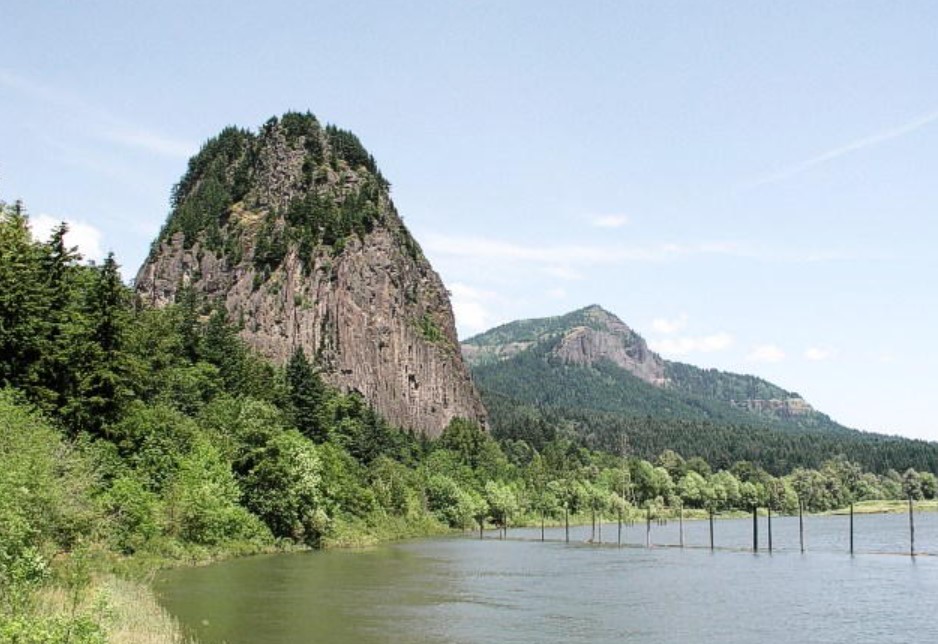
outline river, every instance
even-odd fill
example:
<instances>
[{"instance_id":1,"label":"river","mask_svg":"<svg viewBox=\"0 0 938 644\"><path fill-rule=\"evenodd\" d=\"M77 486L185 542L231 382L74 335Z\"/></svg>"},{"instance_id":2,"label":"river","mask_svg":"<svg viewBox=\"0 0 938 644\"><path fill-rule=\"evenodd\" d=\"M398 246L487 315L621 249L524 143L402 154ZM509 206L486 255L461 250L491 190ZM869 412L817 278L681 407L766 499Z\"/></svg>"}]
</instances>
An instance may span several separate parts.
<instances>
[{"instance_id":1,"label":"river","mask_svg":"<svg viewBox=\"0 0 938 644\"><path fill-rule=\"evenodd\" d=\"M208 566L168 571L154 582L162 602L202 644L222 642L262 644L371 642L458 643L495 642L784 642L789 643L938 642L938 556L938 516L920 513L916 519L916 547L925 555L909 557L908 518L902 515L857 515L854 557L848 555L849 534L847 517L805 517L807 553L800 554L796 516L773 520L773 554L767 554L767 520L760 518L760 553L752 554L752 520L715 521L716 551L710 552L707 521L685 521L685 549L674 547L681 540L677 522L652 526L652 548L644 548L645 524L626 526L622 548L616 547L617 524L603 526L604 547L582 543L590 534L589 526L571 529L571 544L563 543L563 528L548 528L546 538L558 540L540 543L540 529L510 530L508 540L449 537L391 544L361 551L333 551L252 557Z\"/></svg>"}]
</instances>

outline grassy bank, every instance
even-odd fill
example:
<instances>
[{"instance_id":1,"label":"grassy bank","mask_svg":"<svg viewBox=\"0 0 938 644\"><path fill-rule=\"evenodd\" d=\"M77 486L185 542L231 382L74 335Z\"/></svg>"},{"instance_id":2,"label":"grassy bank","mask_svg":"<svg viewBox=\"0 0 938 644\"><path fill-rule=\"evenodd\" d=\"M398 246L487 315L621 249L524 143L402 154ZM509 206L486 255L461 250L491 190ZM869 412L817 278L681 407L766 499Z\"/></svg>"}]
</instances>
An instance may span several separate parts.
<instances>
[{"instance_id":1,"label":"grassy bank","mask_svg":"<svg viewBox=\"0 0 938 644\"><path fill-rule=\"evenodd\" d=\"M117 644L185 644L192 641L185 637L179 623L161 606L148 584L143 581L136 581L110 574L95 576L77 596L61 585L48 588L39 594L36 611L45 619L63 621L86 615L96 622L98 632L76 633L65 641L88 642L105 641Z\"/></svg>"},{"instance_id":2,"label":"grassy bank","mask_svg":"<svg viewBox=\"0 0 938 644\"><path fill-rule=\"evenodd\" d=\"M103 547L87 547L75 556L63 557L56 561L50 573L53 580L36 592L22 612L22 619L0 625L0 644L38 644L52 641L79 644L97 644L107 642L122 644L179 644L195 642L186 636L179 624L161 605L151 586L152 578L162 570L184 566L202 566L230 559L263 554L309 551L308 547L285 542L262 544L247 542L231 542L210 548L169 544L164 548L142 551L130 556L118 556ZM323 549L367 547L394 541L448 534L454 531L427 514L408 519L403 517L383 517L380 521L339 523L322 544Z\"/></svg>"}]
</instances>

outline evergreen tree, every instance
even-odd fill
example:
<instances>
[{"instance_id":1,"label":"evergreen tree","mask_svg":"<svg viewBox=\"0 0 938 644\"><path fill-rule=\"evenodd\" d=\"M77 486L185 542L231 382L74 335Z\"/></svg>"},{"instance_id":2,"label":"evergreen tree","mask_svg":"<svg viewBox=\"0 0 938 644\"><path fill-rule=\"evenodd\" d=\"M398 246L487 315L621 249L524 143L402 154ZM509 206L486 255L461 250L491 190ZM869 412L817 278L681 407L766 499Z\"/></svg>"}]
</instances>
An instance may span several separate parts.
<instances>
[{"instance_id":1,"label":"evergreen tree","mask_svg":"<svg viewBox=\"0 0 938 644\"><path fill-rule=\"evenodd\" d=\"M78 385L78 394L75 400L70 401L70 413L73 429L107 433L109 425L116 421L120 410L132 393L128 360L122 349L130 312L130 299L128 291L121 280L118 266L111 252L97 272L85 305L87 321L88 343L74 359L82 363L80 373L84 375Z\"/></svg>"},{"instance_id":2,"label":"evergreen tree","mask_svg":"<svg viewBox=\"0 0 938 644\"><path fill-rule=\"evenodd\" d=\"M195 362L199 356L200 334L200 304L198 296L194 289L189 285L183 285L176 292L176 303L179 307L180 312L179 327L179 332L181 336L183 349L186 359Z\"/></svg>"},{"instance_id":3,"label":"evergreen tree","mask_svg":"<svg viewBox=\"0 0 938 644\"><path fill-rule=\"evenodd\" d=\"M206 361L218 367L228 391L234 393L241 391L245 385L245 368L246 356L243 345L238 338L234 329L227 321L227 313L223 303L219 302L215 307L208 321L202 338L200 356Z\"/></svg>"},{"instance_id":4,"label":"evergreen tree","mask_svg":"<svg viewBox=\"0 0 938 644\"><path fill-rule=\"evenodd\" d=\"M286 375L292 419L295 426L305 435L319 443L324 442L327 437L327 432L322 415L322 408L325 397L325 387L319 375L306 357L302 348L297 348L287 364Z\"/></svg>"},{"instance_id":5,"label":"evergreen tree","mask_svg":"<svg viewBox=\"0 0 938 644\"><path fill-rule=\"evenodd\" d=\"M0 352L4 357L0 371L0 384L18 386L33 395L38 382L36 366L45 350L45 341L48 335L48 300L42 275L41 256L38 246L33 243L26 213L19 202L12 207L0 202Z\"/></svg>"}]
</instances>

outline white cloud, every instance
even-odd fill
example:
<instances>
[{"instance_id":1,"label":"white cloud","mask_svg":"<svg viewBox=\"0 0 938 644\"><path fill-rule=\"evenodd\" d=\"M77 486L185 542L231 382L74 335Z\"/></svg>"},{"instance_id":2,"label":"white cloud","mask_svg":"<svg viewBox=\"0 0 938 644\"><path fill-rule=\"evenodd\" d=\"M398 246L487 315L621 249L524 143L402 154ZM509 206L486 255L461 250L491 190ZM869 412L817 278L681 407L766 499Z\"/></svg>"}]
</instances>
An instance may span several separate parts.
<instances>
[{"instance_id":1,"label":"white cloud","mask_svg":"<svg viewBox=\"0 0 938 644\"><path fill-rule=\"evenodd\" d=\"M488 329L494 326L495 317L491 310L492 306L497 304L498 296L493 292L475 288L463 283L451 283L449 287L453 309L457 324L462 330L471 335Z\"/></svg>"},{"instance_id":2,"label":"white cloud","mask_svg":"<svg viewBox=\"0 0 938 644\"><path fill-rule=\"evenodd\" d=\"M746 358L749 362L778 363L785 359L786 355L784 351L779 347L773 344L767 344L755 347Z\"/></svg>"},{"instance_id":3,"label":"white cloud","mask_svg":"<svg viewBox=\"0 0 938 644\"><path fill-rule=\"evenodd\" d=\"M629 223L630 219L627 215L617 214L611 214L605 215L596 216L591 219L591 223L594 227L611 229L623 227Z\"/></svg>"},{"instance_id":4,"label":"white cloud","mask_svg":"<svg viewBox=\"0 0 938 644\"><path fill-rule=\"evenodd\" d=\"M763 177L752 183L749 187L756 187L777 182L801 173L811 168L831 161L845 155L909 134L938 120L938 111L933 111L908 122L873 134L821 153L815 156Z\"/></svg>"},{"instance_id":5,"label":"white cloud","mask_svg":"<svg viewBox=\"0 0 938 644\"><path fill-rule=\"evenodd\" d=\"M805 350L804 355L805 359L812 361L823 361L832 358L836 353L831 349L823 347L811 347Z\"/></svg>"},{"instance_id":6,"label":"white cloud","mask_svg":"<svg viewBox=\"0 0 938 644\"><path fill-rule=\"evenodd\" d=\"M29 219L34 238L44 241L48 239L53 229L64 220L67 224L68 230L65 239L68 246L76 246L84 259L89 260L101 261L104 256L101 244L102 232L92 225L80 220L72 220L65 218L57 218L47 214L40 214Z\"/></svg>"},{"instance_id":7,"label":"white cloud","mask_svg":"<svg viewBox=\"0 0 938 644\"><path fill-rule=\"evenodd\" d=\"M711 353L725 350L733 344L734 339L731 334L723 332L705 336L695 337L690 336L660 339L650 341L649 345L654 351L672 356L679 356L694 353Z\"/></svg>"},{"instance_id":8,"label":"white cloud","mask_svg":"<svg viewBox=\"0 0 938 644\"><path fill-rule=\"evenodd\" d=\"M661 318L657 318L652 321L652 329L658 333L668 335L675 333L686 327L688 318L686 313L682 313L678 317L673 319Z\"/></svg>"}]
</instances>

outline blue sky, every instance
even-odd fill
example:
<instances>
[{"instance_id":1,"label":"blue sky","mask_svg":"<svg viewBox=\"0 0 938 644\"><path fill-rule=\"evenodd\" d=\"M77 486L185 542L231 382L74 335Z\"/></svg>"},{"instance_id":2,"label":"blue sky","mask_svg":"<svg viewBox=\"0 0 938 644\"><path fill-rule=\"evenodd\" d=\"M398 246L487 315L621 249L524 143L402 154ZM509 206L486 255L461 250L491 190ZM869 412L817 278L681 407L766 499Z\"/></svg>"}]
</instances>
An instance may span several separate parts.
<instances>
[{"instance_id":1,"label":"blue sky","mask_svg":"<svg viewBox=\"0 0 938 644\"><path fill-rule=\"evenodd\" d=\"M169 190L200 143L230 123L253 128L287 110L306 110L357 133L390 178L397 207L452 291L462 337L511 319L556 314L596 302L618 314L668 358L760 375L796 391L839 421L860 428L937 439L936 374L938 195L938 4L931 2L531 2L428 2L218 2L6 2L0 9L0 199L24 198L38 230L66 218L89 256L114 249L131 279L167 213Z\"/></svg>"}]
</instances>

